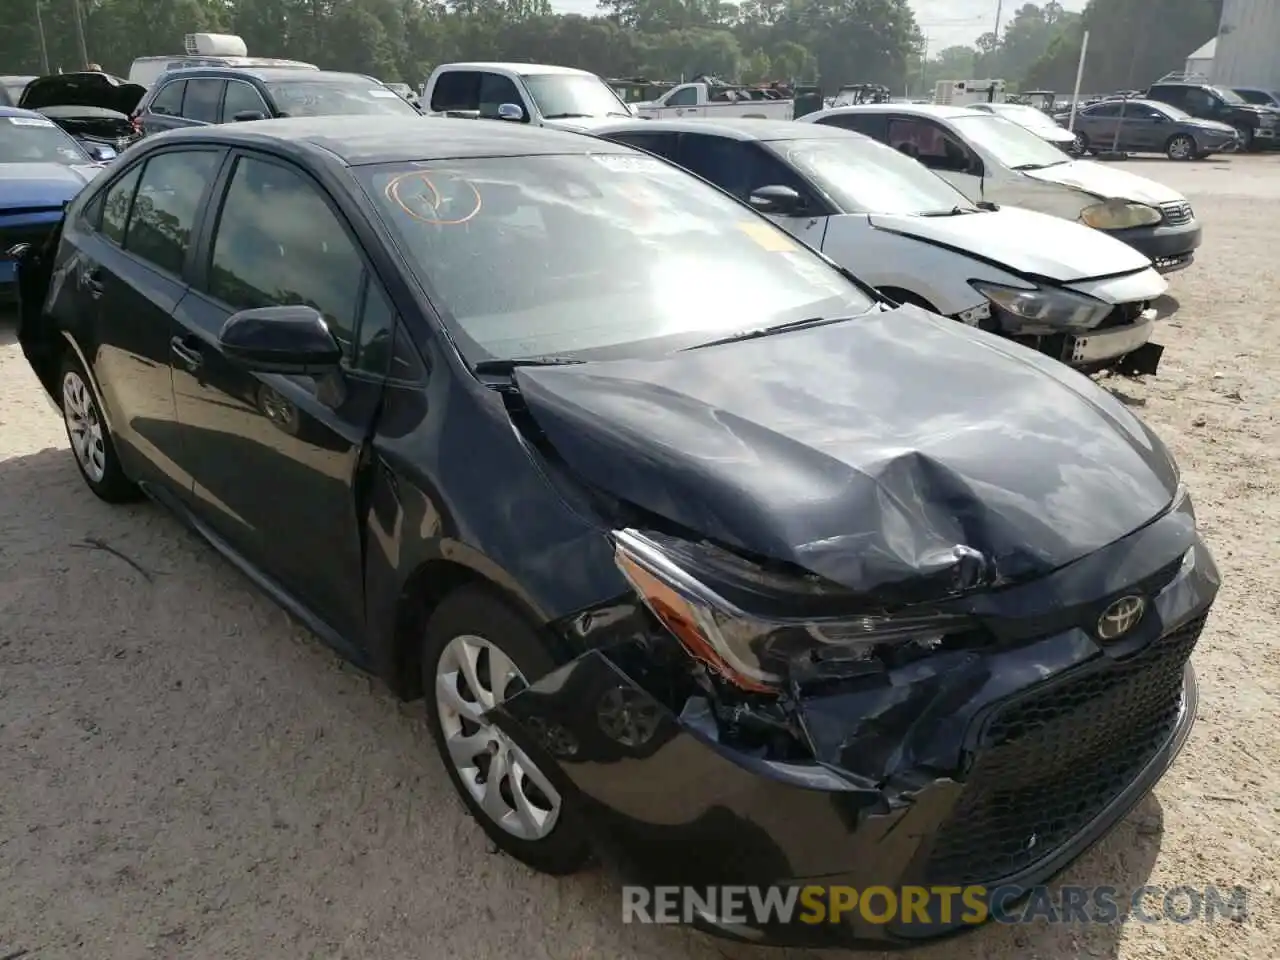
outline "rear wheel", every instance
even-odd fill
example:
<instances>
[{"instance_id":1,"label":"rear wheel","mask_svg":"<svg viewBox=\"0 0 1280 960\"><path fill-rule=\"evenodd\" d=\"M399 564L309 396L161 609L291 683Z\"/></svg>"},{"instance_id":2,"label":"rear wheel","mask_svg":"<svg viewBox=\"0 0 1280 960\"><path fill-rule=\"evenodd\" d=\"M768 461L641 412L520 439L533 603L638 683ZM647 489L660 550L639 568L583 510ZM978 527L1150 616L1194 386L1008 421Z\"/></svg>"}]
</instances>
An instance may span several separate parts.
<instances>
[{"instance_id":1,"label":"rear wheel","mask_svg":"<svg viewBox=\"0 0 1280 960\"><path fill-rule=\"evenodd\" d=\"M138 499L141 495L137 486L124 474L108 427L103 417L86 371L74 355L67 354L61 368L61 406L69 442L79 471L92 492L107 503L121 503Z\"/></svg>"},{"instance_id":2,"label":"rear wheel","mask_svg":"<svg viewBox=\"0 0 1280 960\"><path fill-rule=\"evenodd\" d=\"M1166 154L1170 160L1179 161L1188 161L1194 159L1199 150L1195 141L1191 136L1184 134L1176 134L1169 139L1166 144Z\"/></svg>"},{"instance_id":3,"label":"rear wheel","mask_svg":"<svg viewBox=\"0 0 1280 960\"><path fill-rule=\"evenodd\" d=\"M428 723L446 772L467 808L491 840L503 851L539 871L559 875L575 872L586 864L592 851L579 808L554 785L542 769L501 730L484 714L528 685L525 678L545 676L555 666L536 633L515 611L489 590L469 585L448 596L431 616L425 631L422 664Z\"/></svg>"}]
</instances>

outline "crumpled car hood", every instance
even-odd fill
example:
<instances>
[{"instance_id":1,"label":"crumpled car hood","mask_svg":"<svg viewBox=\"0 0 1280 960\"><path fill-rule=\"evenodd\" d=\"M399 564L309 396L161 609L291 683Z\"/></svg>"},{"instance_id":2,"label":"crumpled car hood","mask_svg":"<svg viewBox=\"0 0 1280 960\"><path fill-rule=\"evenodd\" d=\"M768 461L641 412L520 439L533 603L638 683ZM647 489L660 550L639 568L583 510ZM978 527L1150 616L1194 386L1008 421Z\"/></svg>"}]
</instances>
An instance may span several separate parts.
<instances>
[{"instance_id":1,"label":"crumpled car hood","mask_svg":"<svg viewBox=\"0 0 1280 960\"><path fill-rule=\"evenodd\" d=\"M933 582L978 550L986 560L990 583L1032 578L1059 568L1139 528L1167 509L1177 490L1176 468L1161 442L1120 403L1080 374L1022 347L909 306L833 324L645 360L593 362L575 366L520 368L514 377L531 415L567 466L588 483L700 535L763 557L793 563L854 590L866 592L924 577Z\"/></svg>"},{"instance_id":2,"label":"crumpled car hood","mask_svg":"<svg viewBox=\"0 0 1280 960\"><path fill-rule=\"evenodd\" d=\"M1116 198L1152 205L1185 201L1185 197L1177 191L1149 178L1098 162L1087 160L1073 160L1064 164L1059 164L1040 170L1023 171L1024 175L1036 180L1063 185L1103 199Z\"/></svg>"}]
</instances>

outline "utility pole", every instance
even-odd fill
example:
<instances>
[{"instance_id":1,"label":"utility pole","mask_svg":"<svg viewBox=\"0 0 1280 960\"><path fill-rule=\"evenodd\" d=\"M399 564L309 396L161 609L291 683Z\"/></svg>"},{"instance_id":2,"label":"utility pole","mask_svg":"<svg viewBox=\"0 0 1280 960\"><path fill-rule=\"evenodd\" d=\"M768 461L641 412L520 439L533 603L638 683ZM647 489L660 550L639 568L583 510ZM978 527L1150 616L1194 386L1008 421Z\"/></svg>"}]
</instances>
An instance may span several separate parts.
<instances>
[{"instance_id":1,"label":"utility pole","mask_svg":"<svg viewBox=\"0 0 1280 960\"><path fill-rule=\"evenodd\" d=\"M81 0L71 0L74 16L74 22L81 61L79 70L87 69L89 62L83 20L83 12L81 6Z\"/></svg>"},{"instance_id":2,"label":"utility pole","mask_svg":"<svg viewBox=\"0 0 1280 960\"><path fill-rule=\"evenodd\" d=\"M993 29L993 34L995 37L998 44L999 41L999 33L1002 16L1002 10L1003 0L997 0L997 4L994 24Z\"/></svg>"},{"instance_id":3,"label":"utility pole","mask_svg":"<svg viewBox=\"0 0 1280 960\"><path fill-rule=\"evenodd\" d=\"M34 0L35 7L36 21L40 45L41 63L41 69L42 75L47 75L50 73L46 39L43 26L41 8L41 0Z\"/></svg>"}]
</instances>

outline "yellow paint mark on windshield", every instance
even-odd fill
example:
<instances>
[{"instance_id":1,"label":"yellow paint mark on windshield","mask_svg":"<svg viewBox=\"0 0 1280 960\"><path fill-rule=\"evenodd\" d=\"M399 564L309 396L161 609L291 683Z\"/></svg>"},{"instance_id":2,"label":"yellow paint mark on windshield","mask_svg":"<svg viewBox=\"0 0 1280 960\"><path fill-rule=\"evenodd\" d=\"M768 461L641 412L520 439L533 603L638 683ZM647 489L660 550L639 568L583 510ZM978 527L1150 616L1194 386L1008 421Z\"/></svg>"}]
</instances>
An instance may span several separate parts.
<instances>
[{"instance_id":1,"label":"yellow paint mark on windshield","mask_svg":"<svg viewBox=\"0 0 1280 960\"><path fill-rule=\"evenodd\" d=\"M765 223L761 222L744 221L737 224L739 229L758 244L761 248L769 252L790 252L797 249L796 245L784 232Z\"/></svg>"}]
</instances>

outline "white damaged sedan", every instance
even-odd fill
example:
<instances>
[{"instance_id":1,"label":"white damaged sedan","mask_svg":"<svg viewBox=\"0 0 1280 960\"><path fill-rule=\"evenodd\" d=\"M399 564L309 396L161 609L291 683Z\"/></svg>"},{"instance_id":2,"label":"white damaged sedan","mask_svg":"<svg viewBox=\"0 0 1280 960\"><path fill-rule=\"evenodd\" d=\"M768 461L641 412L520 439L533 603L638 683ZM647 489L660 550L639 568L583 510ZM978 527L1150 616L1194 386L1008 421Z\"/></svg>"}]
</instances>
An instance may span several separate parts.
<instances>
[{"instance_id":1,"label":"white damaged sedan","mask_svg":"<svg viewBox=\"0 0 1280 960\"><path fill-rule=\"evenodd\" d=\"M976 203L912 158L865 136L835 128L781 120L625 120L592 128L593 135L644 149L682 166L770 216L797 239L820 251L895 301L911 303L1026 344L1086 372L1114 368L1124 373L1155 374L1163 348L1150 340L1157 321L1177 309L1166 282L1147 257L1129 245L1085 225L1024 209Z\"/></svg>"}]
</instances>

